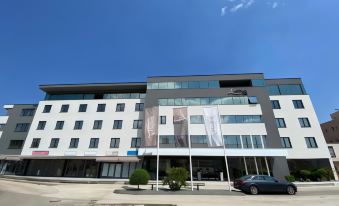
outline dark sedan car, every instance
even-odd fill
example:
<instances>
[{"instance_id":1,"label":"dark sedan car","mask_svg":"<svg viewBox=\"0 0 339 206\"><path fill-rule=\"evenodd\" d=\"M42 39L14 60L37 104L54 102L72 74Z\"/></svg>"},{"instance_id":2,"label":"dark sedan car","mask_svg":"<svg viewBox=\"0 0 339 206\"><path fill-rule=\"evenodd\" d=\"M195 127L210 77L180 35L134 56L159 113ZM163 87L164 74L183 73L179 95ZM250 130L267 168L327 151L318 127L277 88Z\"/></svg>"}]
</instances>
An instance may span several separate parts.
<instances>
[{"instance_id":1,"label":"dark sedan car","mask_svg":"<svg viewBox=\"0 0 339 206\"><path fill-rule=\"evenodd\" d=\"M246 193L251 193L249 194L255 195L259 193L286 193L290 195L294 195L297 191L297 187L292 183L286 182L288 181L279 180L273 177L265 175L247 175L235 180L234 183L234 187Z\"/></svg>"}]
</instances>

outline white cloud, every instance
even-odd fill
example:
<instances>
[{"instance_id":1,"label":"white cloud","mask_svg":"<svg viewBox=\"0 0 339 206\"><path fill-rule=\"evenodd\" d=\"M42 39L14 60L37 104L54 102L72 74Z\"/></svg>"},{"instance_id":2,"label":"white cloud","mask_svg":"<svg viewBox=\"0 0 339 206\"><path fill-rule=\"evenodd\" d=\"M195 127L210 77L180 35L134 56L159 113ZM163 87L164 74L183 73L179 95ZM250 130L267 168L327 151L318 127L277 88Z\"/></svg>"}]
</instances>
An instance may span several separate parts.
<instances>
[{"instance_id":1,"label":"white cloud","mask_svg":"<svg viewBox=\"0 0 339 206\"><path fill-rule=\"evenodd\" d=\"M274 2L272 5L272 7L274 10L277 6L278 8L278 2Z\"/></svg>"},{"instance_id":2,"label":"white cloud","mask_svg":"<svg viewBox=\"0 0 339 206\"><path fill-rule=\"evenodd\" d=\"M226 12L227 6L226 6L222 8L221 9L221 16L224 16Z\"/></svg>"},{"instance_id":3,"label":"white cloud","mask_svg":"<svg viewBox=\"0 0 339 206\"><path fill-rule=\"evenodd\" d=\"M244 5L243 3L240 3L230 9L230 12L235 12L242 8Z\"/></svg>"},{"instance_id":4,"label":"white cloud","mask_svg":"<svg viewBox=\"0 0 339 206\"><path fill-rule=\"evenodd\" d=\"M250 0L245 4L245 8L247 8L251 6L255 1L254 0Z\"/></svg>"}]
</instances>

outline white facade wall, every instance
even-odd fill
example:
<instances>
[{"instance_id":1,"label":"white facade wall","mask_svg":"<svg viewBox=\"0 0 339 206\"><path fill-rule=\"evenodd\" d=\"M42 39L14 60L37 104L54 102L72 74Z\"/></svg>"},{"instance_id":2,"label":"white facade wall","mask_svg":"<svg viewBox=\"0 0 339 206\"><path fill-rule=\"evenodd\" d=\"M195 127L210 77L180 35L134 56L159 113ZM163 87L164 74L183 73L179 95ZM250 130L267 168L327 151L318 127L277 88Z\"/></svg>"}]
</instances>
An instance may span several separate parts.
<instances>
[{"instance_id":1,"label":"white facade wall","mask_svg":"<svg viewBox=\"0 0 339 206\"><path fill-rule=\"evenodd\" d=\"M8 116L0 116L0 124L6 124L7 120L8 120ZM2 130L0 130L0 139L2 135Z\"/></svg>"},{"instance_id":2,"label":"white facade wall","mask_svg":"<svg viewBox=\"0 0 339 206\"><path fill-rule=\"evenodd\" d=\"M282 109L273 109L275 118L284 118L286 124L286 128L279 128L280 137L289 137L293 148L287 148L287 159L301 159L324 158L330 158L327 146L317 117L310 98L309 95L280 95L278 96L270 96L270 100L279 100L280 105ZM307 148L305 137L314 137L319 148ZM308 118L310 123L311 127L307 128L301 128L298 118L302 118L304 117ZM305 109L295 109L292 100L302 100Z\"/></svg>"},{"instance_id":3,"label":"white facade wall","mask_svg":"<svg viewBox=\"0 0 339 206\"><path fill-rule=\"evenodd\" d=\"M123 156L127 156L127 150L137 150L131 147L131 141L132 137L142 137L143 133L143 129L133 129L133 121L138 119L142 120L144 113L135 111L135 103L143 103L144 99L100 99L96 100L69 100L47 101L40 101L23 149L22 155L32 155L32 151L49 151L49 156L110 156L114 155ZM99 138L98 148L93 149L89 149L90 138ZM110 148L110 142L111 138L120 138L120 143L119 148ZM79 138L78 148L69 149L71 138ZM52 138L60 138L58 148L49 148L50 144ZM41 138L39 148L31 148L32 138ZM122 129L113 129L113 124L114 120L123 120ZM103 120L102 129L93 129L94 120ZM83 126L81 130L74 130L74 125L77 120L83 120ZM125 112L116 112L116 105L119 103L125 103ZM36 130L39 121L45 121L47 122L44 130ZM56 121L64 121L64 126L62 130L55 130ZM60 113L60 109L63 104L69 104L69 109L67 113ZM87 112L78 112L79 104L87 104ZM97 104L106 104L105 112L97 112ZM52 105L51 113L43 113L44 105Z\"/></svg>"}]
</instances>

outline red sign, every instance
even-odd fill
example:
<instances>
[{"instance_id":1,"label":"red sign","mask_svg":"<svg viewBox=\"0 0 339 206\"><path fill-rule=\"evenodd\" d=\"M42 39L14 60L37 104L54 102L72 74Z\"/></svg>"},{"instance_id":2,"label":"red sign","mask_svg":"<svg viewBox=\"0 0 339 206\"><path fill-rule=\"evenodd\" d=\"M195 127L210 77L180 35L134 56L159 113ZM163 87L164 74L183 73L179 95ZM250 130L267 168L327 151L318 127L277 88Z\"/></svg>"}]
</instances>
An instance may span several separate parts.
<instances>
[{"instance_id":1,"label":"red sign","mask_svg":"<svg viewBox=\"0 0 339 206\"><path fill-rule=\"evenodd\" d=\"M34 151L33 150L32 155L48 155L49 153L49 151Z\"/></svg>"}]
</instances>

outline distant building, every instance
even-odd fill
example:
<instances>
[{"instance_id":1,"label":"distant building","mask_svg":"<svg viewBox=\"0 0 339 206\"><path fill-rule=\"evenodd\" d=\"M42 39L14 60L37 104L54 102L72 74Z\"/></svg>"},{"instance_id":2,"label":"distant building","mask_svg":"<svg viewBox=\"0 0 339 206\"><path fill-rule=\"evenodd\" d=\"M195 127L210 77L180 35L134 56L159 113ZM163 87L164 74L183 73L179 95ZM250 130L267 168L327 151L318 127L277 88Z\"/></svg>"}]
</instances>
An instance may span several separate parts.
<instances>
[{"instance_id":1,"label":"distant building","mask_svg":"<svg viewBox=\"0 0 339 206\"><path fill-rule=\"evenodd\" d=\"M310 98L299 78L281 79L265 79L263 73L249 74L172 76L149 77L146 82L130 83L41 85L40 89L46 93L45 99L39 102L33 117L20 116L26 108L34 108L34 105L14 106L11 110L1 138L1 157L9 164L9 159L13 157L14 174L38 176L90 177L107 178L128 178L135 168L142 167L149 171L153 179L156 175L157 138L159 140L159 148L160 159L159 176L164 176L166 168L179 166L189 168L189 158L188 140L191 144L193 179L214 180L220 179L220 171L226 173L225 161L223 147L208 147L208 134L212 134L218 127L224 141L231 179L248 174L269 174L281 178L296 170L325 167L335 169ZM213 125L208 125L206 112L209 108L218 109L212 114L219 120ZM11 150L11 140L26 140L21 151L22 141L19 148Z\"/></svg>"},{"instance_id":2,"label":"distant building","mask_svg":"<svg viewBox=\"0 0 339 206\"><path fill-rule=\"evenodd\" d=\"M326 141L328 145L328 148L334 164L337 172L339 173L339 157L336 155L339 155L339 111L336 112L331 114L331 120L327 122L321 124L321 127Z\"/></svg>"}]
</instances>

